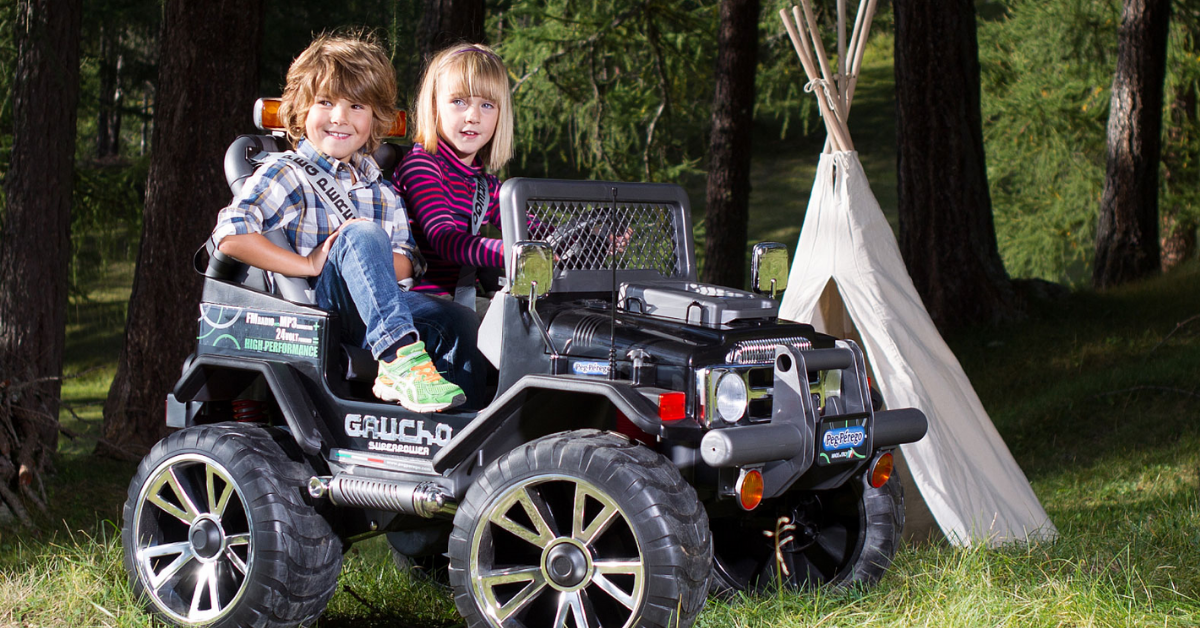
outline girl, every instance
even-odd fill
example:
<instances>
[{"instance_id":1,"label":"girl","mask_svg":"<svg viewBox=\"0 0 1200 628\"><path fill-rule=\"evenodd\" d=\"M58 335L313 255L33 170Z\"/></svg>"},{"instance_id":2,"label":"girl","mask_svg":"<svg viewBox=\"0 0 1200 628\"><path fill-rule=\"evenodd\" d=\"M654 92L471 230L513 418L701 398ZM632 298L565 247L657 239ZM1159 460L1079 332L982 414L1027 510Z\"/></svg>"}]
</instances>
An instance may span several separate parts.
<instances>
[{"instance_id":1,"label":"girl","mask_svg":"<svg viewBox=\"0 0 1200 628\"><path fill-rule=\"evenodd\" d=\"M503 167L512 156L513 118L507 69L492 49L480 44L459 44L437 52L427 67L415 107L416 121L415 145L396 170L395 182L406 202L413 220L415 238L429 265L426 274L414 290L441 295L454 295L456 302L475 308L475 268L503 268L502 240L478 235L481 224L500 226L498 195L500 182L493 172Z\"/></svg>"}]
</instances>

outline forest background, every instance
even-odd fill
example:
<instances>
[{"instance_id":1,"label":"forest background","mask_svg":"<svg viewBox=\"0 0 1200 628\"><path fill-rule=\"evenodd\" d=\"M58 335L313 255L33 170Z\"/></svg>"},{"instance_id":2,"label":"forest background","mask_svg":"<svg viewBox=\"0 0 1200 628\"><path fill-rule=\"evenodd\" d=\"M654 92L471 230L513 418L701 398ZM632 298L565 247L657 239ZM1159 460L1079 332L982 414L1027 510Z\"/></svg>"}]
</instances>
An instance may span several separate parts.
<instances>
[{"instance_id":1,"label":"forest background","mask_svg":"<svg viewBox=\"0 0 1200 628\"><path fill-rule=\"evenodd\" d=\"M514 77L518 157L501 176L540 176L681 182L695 190L706 174L718 22L717 1L580 3L573 0L487 2L486 39L500 50ZM997 238L1005 267L1012 278L1038 278L1078 286L1087 283L1104 171L1107 123L1122 6L1118 0L988 1L976 1L986 155ZM139 231L152 132L161 8L159 0L95 0L84 4L73 189L71 283L73 292L108 260L129 256ZM422 3L351 0L331 17L319 1L267 2L258 75L261 95L278 95L289 60L320 30L367 26L385 41L397 70L403 107L407 105L420 75ZM1167 237L1177 223L1193 229L1181 235L1179 260L1194 251L1194 228L1200 215L1200 123L1197 119L1199 9L1180 2L1174 8L1168 49L1160 205ZM820 129L812 96L803 92L806 80L775 13L790 2L766 1L760 13L759 55L754 113L756 128L784 139L799 139ZM16 0L4 0L0 12L0 176L6 173L13 139L12 91L16 54L14 40ZM882 1L872 33L888 38L892 28L891 2ZM693 194L693 206L702 211L704 197ZM252 132L247 105L242 127ZM816 4L829 15L832 1Z\"/></svg>"},{"instance_id":2,"label":"forest background","mask_svg":"<svg viewBox=\"0 0 1200 628\"><path fill-rule=\"evenodd\" d=\"M486 1L484 35L512 69L517 115L517 158L501 176L542 176L679 182L689 190L697 220L697 250L703 253L707 234L704 221L720 17L717 0L584 2L549 0L541 3ZM1008 277L1052 281L1087 296L1108 152L1107 132L1123 4L1117 0L975 1L981 96L982 131L996 243ZM96 284L114 267L133 263L143 229L159 94L164 4L158 0L93 0L83 3L71 195L68 287L74 309L89 304ZM1166 47L1157 207L1164 267L1195 257L1196 226L1200 213L1200 127L1198 114L1200 7L1174 2ZM419 77L426 7L454 2L349 1L332 14L325 3L299 1L244 3L247 21L259 20L254 95L278 95L287 64L318 30L364 26L375 30L392 54L405 106ZM813 147L805 156L814 163L823 132L795 55L777 20L776 10L791 3L771 0L759 9L752 134L772 147L788 143ZM0 0L0 175L7 178L11 168L18 9L26 3ZM793 245L803 216L804 197L757 197L768 185L751 193L753 233ZM894 158L875 152L872 186L899 232ZM890 57L897 29L893 5L881 1L869 56ZM238 105L235 121L185 119L199 141L212 134L214 122L252 133L248 102ZM891 120L887 98L861 115ZM173 249L170 254L184 260L206 232ZM894 131L888 123L863 118L858 129ZM107 315L124 325L125 305L119 302ZM828 17L833 1L821 1L817 11ZM187 156L192 147L185 143L172 151ZM1051 509L1061 529L1062 510ZM111 354L104 368L111 382Z\"/></svg>"}]
</instances>

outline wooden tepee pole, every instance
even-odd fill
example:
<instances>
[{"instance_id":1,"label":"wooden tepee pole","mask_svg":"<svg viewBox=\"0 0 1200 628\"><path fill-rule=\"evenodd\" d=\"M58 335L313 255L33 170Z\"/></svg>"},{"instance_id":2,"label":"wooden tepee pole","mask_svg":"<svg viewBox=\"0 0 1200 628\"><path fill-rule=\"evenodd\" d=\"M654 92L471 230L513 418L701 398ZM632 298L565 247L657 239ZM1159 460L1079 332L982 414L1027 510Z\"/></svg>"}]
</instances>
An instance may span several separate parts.
<instances>
[{"instance_id":1,"label":"wooden tepee pole","mask_svg":"<svg viewBox=\"0 0 1200 628\"><path fill-rule=\"evenodd\" d=\"M779 13L807 76L810 82L816 80L818 76L814 61L801 33L799 21L794 25L786 9L781 9ZM826 126L828 135L832 140L834 150L852 150L847 131L842 126L840 121L830 107L824 92L819 92L817 96L818 106ZM836 86L829 86L836 94Z\"/></svg>"}]
</instances>

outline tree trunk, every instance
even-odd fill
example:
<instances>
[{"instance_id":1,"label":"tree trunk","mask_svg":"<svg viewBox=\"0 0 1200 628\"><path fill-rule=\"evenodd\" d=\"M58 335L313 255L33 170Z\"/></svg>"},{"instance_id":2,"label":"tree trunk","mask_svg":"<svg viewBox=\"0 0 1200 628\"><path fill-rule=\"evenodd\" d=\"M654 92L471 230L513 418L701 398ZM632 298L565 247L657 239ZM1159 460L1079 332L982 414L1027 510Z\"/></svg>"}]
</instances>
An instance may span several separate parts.
<instances>
[{"instance_id":1,"label":"tree trunk","mask_svg":"<svg viewBox=\"0 0 1200 628\"><path fill-rule=\"evenodd\" d=\"M1176 88L1169 110L1166 148L1162 156L1164 189L1171 190L1194 187L1196 175L1194 136L1189 137L1197 128L1198 105L1196 89L1197 81L1185 81ZM1183 206L1176 205L1163 208L1161 223L1161 272L1167 272L1195 256L1197 247L1197 233L1198 225L1192 214L1188 214ZM1185 53L1194 57L1200 50L1200 42L1196 42L1200 32L1185 40L1190 44L1184 49Z\"/></svg>"},{"instance_id":2,"label":"tree trunk","mask_svg":"<svg viewBox=\"0 0 1200 628\"><path fill-rule=\"evenodd\" d=\"M704 282L739 288L744 284L750 180L751 144L760 4L758 0L722 0L720 7L720 22L709 154L710 162L706 193L706 225Z\"/></svg>"},{"instance_id":3,"label":"tree trunk","mask_svg":"<svg viewBox=\"0 0 1200 628\"><path fill-rule=\"evenodd\" d=\"M0 234L0 424L0 502L7 504L23 523L30 524L25 502L45 509L32 486L41 487L41 475L51 467L49 457L56 448L65 326L70 219L77 104L79 91L79 49L82 7L80 0L21 0L17 6L16 42L18 53L13 92L14 135L9 170L4 179L6 202Z\"/></svg>"},{"instance_id":4,"label":"tree trunk","mask_svg":"<svg viewBox=\"0 0 1200 628\"><path fill-rule=\"evenodd\" d=\"M258 95L257 71L262 27L262 0L224 0L208 2L169 0L164 7L158 83L143 228L122 349L116 374L104 407L104 442L97 450L103 454L138 458L166 433L163 411L165 397L174 385L186 356L194 349L201 278L191 267L192 254L214 227L217 211L231 199L222 169L224 151L240 132L247 132L251 106Z\"/></svg>"},{"instance_id":5,"label":"tree trunk","mask_svg":"<svg viewBox=\"0 0 1200 628\"><path fill-rule=\"evenodd\" d=\"M935 323L943 330L1007 319L1016 311L1015 295L998 253L987 179L981 122L980 81L974 4L969 0L930 2L918 0L898 0L895 4L895 69L897 100L898 194L901 251L914 283Z\"/></svg>"},{"instance_id":6,"label":"tree trunk","mask_svg":"<svg viewBox=\"0 0 1200 628\"><path fill-rule=\"evenodd\" d=\"M1101 199L1093 268L1093 287L1100 288L1113 286L1157 273L1160 266L1158 235L1158 171L1160 163L1163 93L1170 11L1170 0L1125 0L1119 35L1117 69L1113 84L1108 127L1108 152L1104 192Z\"/></svg>"},{"instance_id":7,"label":"tree trunk","mask_svg":"<svg viewBox=\"0 0 1200 628\"><path fill-rule=\"evenodd\" d=\"M99 86L96 143L96 157L101 160L119 155L120 151L121 102L122 98L121 83L121 72L123 64L119 29L111 24L100 28Z\"/></svg>"},{"instance_id":8,"label":"tree trunk","mask_svg":"<svg viewBox=\"0 0 1200 628\"><path fill-rule=\"evenodd\" d=\"M477 43L484 43L486 38L485 29L485 0L425 0L425 9L420 33L422 60L427 61L439 50L449 45L462 41Z\"/></svg>"}]
</instances>

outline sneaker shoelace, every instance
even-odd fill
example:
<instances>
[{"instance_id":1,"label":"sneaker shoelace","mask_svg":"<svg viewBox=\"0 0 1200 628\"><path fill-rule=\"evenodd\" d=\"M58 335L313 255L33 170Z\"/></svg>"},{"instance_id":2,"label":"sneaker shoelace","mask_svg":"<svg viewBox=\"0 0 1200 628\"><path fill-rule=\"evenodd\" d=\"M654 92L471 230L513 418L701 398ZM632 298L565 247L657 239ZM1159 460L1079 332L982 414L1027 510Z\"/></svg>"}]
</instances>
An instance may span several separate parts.
<instances>
[{"instance_id":1,"label":"sneaker shoelace","mask_svg":"<svg viewBox=\"0 0 1200 628\"><path fill-rule=\"evenodd\" d=\"M410 367L410 371L419 376L426 382L435 382L440 379L440 375L431 361L425 361Z\"/></svg>"}]
</instances>

